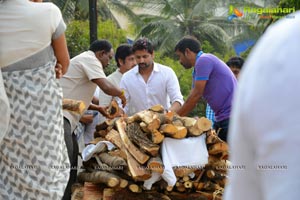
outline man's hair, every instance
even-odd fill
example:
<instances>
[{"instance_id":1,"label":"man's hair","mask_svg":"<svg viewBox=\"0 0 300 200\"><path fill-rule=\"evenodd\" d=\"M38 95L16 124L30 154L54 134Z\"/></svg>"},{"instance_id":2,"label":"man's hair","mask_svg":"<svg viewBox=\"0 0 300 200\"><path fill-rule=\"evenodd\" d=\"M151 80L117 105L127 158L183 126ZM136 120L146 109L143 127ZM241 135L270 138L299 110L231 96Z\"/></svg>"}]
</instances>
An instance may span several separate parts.
<instances>
[{"instance_id":1,"label":"man's hair","mask_svg":"<svg viewBox=\"0 0 300 200\"><path fill-rule=\"evenodd\" d=\"M238 56L234 56L236 57L232 57L225 63L230 67L235 67L241 69L244 63L244 59Z\"/></svg>"},{"instance_id":2,"label":"man's hair","mask_svg":"<svg viewBox=\"0 0 300 200\"><path fill-rule=\"evenodd\" d=\"M141 38L137 40L136 40L133 45L132 49L133 53L137 51L138 50L147 50L151 55L153 52L154 48L152 44L149 40L150 39L145 38Z\"/></svg>"},{"instance_id":3,"label":"man's hair","mask_svg":"<svg viewBox=\"0 0 300 200\"><path fill-rule=\"evenodd\" d=\"M180 40L176 45L175 47L175 51L179 51L183 53L184 53L187 48L191 50L193 52L197 54L200 50L201 52L201 45L199 41L194 37L190 36L186 36Z\"/></svg>"},{"instance_id":4,"label":"man's hair","mask_svg":"<svg viewBox=\"0 0 300 200\"><path fill-rule=\"evenodd\" d=\"M115 56L115 60L117 64L118 67L120 67L120 63L119 63L118 59L120 59L124 61L125 61L126 57L127 57L133 54L132 47L131 45L127 44L121 44L116 50Z\"/></svg>"},{"instance_id":5,"label":"man's hair","mask_svg":"<svg viewBox=\"0 0 300 200\"><path fill-rule=\"evenodd\" d=\"M93 51L94 52L105 50L103 51L107 52L111 51L112 47L111 43L109 41L105 40L95 40L90 46L89 50Z\"/></svg>"}]
</instances>

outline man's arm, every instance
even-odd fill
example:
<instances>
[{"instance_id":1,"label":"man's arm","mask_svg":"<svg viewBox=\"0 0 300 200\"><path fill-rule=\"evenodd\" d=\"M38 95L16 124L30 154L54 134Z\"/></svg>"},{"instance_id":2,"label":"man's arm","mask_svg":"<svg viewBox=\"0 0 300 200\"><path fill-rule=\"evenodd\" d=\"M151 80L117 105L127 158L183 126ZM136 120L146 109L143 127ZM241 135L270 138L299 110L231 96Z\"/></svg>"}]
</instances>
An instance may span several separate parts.
<instances>
[{"instance_id":1,"label":"man's arm","mask_svg":"<svg viewBox=\"0 0 300 200\"><path fill-rule=\"evenodd\" d=\"M52 46L54 51L55 57L56 55L58 65L56 68L57 78L59 78L67 72L70 61L69 54L67 47L65 36L65 34L63 34L57 38L52 40Z\"/></svg>"},{"instance_id":2,"label":"man's arm","mask_svg":"<svg viewBox=\"0 0 300 200\"><path fill-rule=\"evenodd\" d=\"M126 99L123 91L119 88L115 86L105 78L99 78L97 79L93 79L92 81L100 87L103 92L111 96L115 96L119 97L122 101L123 108L126 104Z\"/></svg>"},{"instance_id":3,"label":"man's arm","mask_svg":"<svg viewBox=\"0 0 300 200\"><path fill-rule=\"evenodd\" d=\"M185 116L193 110L198 102L202 96L206 85L207 80L199 80L201 81L196 81L194 87L191 91L186 101L183 105L177 112L180 116Z\"/></svg>"},{"instance_id":4,"label":"man's arm","mask_svg":"<svg viewBox=\"0 0 300 200\"><path fill-rule=\"evenodd\" d=\"M109 115L106 110L106 107L101 107L103 106L96 105L92 103L91 103L88 108L88 110L95 110L99 112L104 116L107 118L110 118Z\"/></svg>"},{"instance_id":5,"label":"man's arm","mask_svg":"<svg viewBox=\"0 0 300 200\"><path fill-rule=\"evenodd\" d=\"M180 109L184 102L183 97L183 96L181 93L179 82L177 77L174 71L172 70L171 69L171 73L167 74L169 75L169 77L167 85L167 90L170 100L172 103L170 108L168 109L171 111L177 112Z\"/></svg>"},{"instance_id":6,"label":"man's arm","mask_svg":"<svg viewBox=\"0 0 300 200\"><path fill-rule=\"evenodd\" d=\"M176 101L171 105L171 107L169 109L170 111L177 112L181 107L182 106L181 103L180 103Z\"/></svg>"}]
</instances>

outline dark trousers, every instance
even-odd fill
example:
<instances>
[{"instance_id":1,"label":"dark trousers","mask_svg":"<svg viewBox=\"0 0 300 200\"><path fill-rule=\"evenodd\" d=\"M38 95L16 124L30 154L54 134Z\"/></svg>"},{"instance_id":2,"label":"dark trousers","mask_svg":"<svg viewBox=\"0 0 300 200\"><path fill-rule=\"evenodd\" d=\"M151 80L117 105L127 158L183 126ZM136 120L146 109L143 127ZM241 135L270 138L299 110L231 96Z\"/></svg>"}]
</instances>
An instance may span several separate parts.
<instances>
[{"instance_id":1,"label":"dark trousers","mask_svg":"<svg viewBox=\"0 0 300 200\"><path fill-rule=\"evenodd\" d=\"M213 127L216 131L218 133L218 137L222 139L223 141L227 142L227 136L229 125L229 119L227 119L217 122L215 122Z\"/></svg>"},{"instance_id":2,"label":"dark trousers","mask_svg":"<svg viewBox=\"0 0 300 200\"><path fill-rule=\"evenodd\" d=\"M64 137L67 148L69 160L70 162L70 177L68 181L67 187L66 187L64 195L62 199L65 200L70 200L71 198L72 191L71 190L72 185L76 182L77 174L78 155L79 151L76 135L71 132L71 128L70 123L68 119L64 118Z\"/></svg>"}]
</instances>

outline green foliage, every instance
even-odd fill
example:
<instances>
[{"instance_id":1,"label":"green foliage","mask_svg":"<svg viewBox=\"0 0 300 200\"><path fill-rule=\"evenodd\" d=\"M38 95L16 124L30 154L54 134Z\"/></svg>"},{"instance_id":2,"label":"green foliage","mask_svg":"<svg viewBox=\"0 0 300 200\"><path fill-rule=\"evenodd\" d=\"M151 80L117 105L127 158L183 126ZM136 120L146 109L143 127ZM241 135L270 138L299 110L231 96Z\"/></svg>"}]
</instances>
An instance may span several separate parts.
<instances>
[{"instance_id":1,"label":"green foliage","mask_svg":"<svg viewBox=\"0 0 300 200\"><path fill-rule=\"evenodd\" d=\"M280 0L278 7L285 8L291 8L295 7L295 10L299 10L300 8L300 1L298 0Z\"/></svg>"},{"instance_id":2,"label":"green foliage","mask_svg":"<svg viewBox=\"0 0 300 200\"><path fill-rule=\"evenodd\" d=\"M69 53L71 58L85 51L89 48L90 43L89 36L89 21L82 21L74 20L67 26L66 36ZM122 43L127 43L126 35L125 31L118 28L116 24L112 20L108 20L104 21L98 20L98 39L106 39L112 43L114 50ZM113 58L110 64L105 70L105 72L107 75L113 72L117 67L115 62Z\"/></svg>"},{"instance_id":3,"label":"green foliage","mask_svg":"<svg viewBox=\"0 0 300 200\"><path fill-rule=\"evenodd\" d=\"M66 35L67 44L70 55L71 58L85 51L89 48L89 22L87 21L78 21L74 20L67 26Z\"/></svg>"}]
</instances>

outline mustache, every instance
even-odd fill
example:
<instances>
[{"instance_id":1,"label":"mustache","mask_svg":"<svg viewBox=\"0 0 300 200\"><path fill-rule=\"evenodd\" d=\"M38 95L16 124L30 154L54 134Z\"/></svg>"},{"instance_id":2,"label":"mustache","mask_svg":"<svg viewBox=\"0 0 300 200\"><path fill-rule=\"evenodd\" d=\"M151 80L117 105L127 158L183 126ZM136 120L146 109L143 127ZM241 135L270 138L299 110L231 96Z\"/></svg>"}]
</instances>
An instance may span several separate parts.
<instances>
[{"instance_id":1,"label":"mustache","mask_svg":"<svg viewBox=\"0 0 300 200\"><path fill-rule=\"evenodd\" d=\"M137 65L142 66L149 66L149 64L145 63L140 63Z\"/></svg>"}]
</instances>

